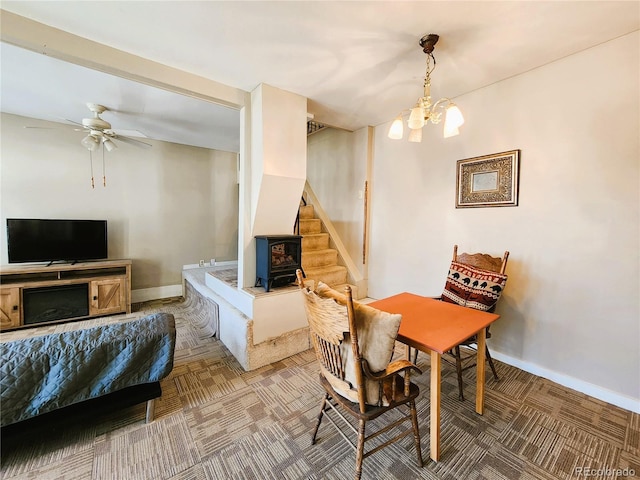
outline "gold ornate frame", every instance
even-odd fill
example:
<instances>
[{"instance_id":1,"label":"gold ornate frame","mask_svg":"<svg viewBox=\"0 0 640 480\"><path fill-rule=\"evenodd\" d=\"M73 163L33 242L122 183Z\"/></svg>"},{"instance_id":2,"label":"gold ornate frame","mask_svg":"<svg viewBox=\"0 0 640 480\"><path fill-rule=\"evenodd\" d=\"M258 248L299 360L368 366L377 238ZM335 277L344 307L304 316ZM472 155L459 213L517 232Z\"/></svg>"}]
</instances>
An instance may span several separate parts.
<instances>
[{"instance_id":1,"label":"gold ornate frame","mask_svg":"<svg viewBox=\"0 0 640 480\"><path fill-rule=\"evenodd\" d=\"M466 159L457 161L456 202L456 208L514 206L518 206L519 166L520 149L505 152Z\"/></svg>"}]
</instances>

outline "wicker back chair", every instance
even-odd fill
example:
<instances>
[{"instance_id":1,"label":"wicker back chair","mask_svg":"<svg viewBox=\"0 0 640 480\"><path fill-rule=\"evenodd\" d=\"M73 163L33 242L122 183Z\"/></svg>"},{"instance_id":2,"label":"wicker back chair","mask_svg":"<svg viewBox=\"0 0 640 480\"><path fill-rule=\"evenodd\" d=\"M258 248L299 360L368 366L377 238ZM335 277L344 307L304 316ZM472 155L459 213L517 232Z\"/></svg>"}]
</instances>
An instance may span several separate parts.
<instances>
[{"instance_id":1,"label":"wicker back chair","mask_svg":"<svg viewBox=\"0 0 640 480\"><path fill-rule=\"evenodd\" d=\"M324 416L356 451L355 479L361 479L364 458L408 435L413 434L418 464L423 466L415 401L420 389L410 381L410 371L422 372L408 360L391 361L393 350L401 316L387 313L352 301L351 287L346 287L343 295L320 283L314 292L305 286L302 272L298 270L297 275L302 294L313 346L320 366L320 383L325 393L312 437L312 444L316 443L319 428ZM405 410L401 417L394 416L388 425L367 435L366 423L398 407ZM413 428L408 428L392 438L365 452L365 442L408 421ZM343 431L343 427L351 430L357 437L355 444ZM345 417L345 413L355 418L358 423L357 431Z\"/></svg>"}]
</instances>

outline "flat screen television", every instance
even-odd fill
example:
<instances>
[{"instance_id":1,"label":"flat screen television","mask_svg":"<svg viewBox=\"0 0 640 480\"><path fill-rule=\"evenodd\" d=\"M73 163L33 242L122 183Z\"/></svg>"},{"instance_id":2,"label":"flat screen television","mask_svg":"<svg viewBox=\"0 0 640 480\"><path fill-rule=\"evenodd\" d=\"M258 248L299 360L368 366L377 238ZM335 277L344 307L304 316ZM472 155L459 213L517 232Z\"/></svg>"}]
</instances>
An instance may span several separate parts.
<instances>
[{"instance_id":1,"label":"flat screen television","mask_svg":"<svg viewBox=\"0 0 640 480\"><path fill-rule=\"evenodd\" d=\"M107 259L107 220L38 219L7 218L7 250L9 263L69 261L70 262Z\"/></svg>"}]
</instances>

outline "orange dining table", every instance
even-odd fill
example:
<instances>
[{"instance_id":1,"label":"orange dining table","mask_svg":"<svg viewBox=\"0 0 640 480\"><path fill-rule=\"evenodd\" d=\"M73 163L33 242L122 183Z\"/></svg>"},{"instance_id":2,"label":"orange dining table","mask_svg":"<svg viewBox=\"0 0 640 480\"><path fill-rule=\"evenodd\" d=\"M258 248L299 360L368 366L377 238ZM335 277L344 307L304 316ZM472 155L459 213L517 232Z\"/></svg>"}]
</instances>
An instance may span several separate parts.
<instances>
[{"instance_id":1,"label":"orange dining table","mask_svg":"<svg viewBox=\"0 0 640 480\"><path fill-rule=\"evenodd\" d=\"M369 305L383 311L402 314L402 318L398 333L397 340L407 345L407 358L410 359L410 349L415 348L430 355L430 457L435 461L439 461L440 451L440 429L441 417L440 412L441 390L441 355L450 350L471 336L477 335L477 355L476 370L477 374L476 395L476 412L482 416L484 403L486 327L499 318L497 314L489 313L423 296L405 292L386 298L372 302Z\"/></svg>"}]
</instances>

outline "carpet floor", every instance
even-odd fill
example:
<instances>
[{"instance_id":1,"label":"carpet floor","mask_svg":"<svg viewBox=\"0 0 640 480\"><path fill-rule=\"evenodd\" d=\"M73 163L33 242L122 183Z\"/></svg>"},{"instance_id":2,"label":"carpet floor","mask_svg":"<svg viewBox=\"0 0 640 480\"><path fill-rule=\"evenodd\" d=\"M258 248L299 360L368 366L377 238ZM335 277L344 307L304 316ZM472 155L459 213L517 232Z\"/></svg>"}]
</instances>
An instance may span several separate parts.
<instances>
[{"instance_id":1,"label":"carpet floor","mask_svg":"<svg viewBox=\"0 0 640 480\"><path fill-rule=\"evenodd\" d=\"M111 412L26 427L10 434L2 433L1 479L107 479L130 480L161 479L183 480L212 479L343 479L353 477L356 454L326 421L321 425L316 446L309 443L323 394L317 378L318 364L311 350L247 373L218 339L207 337L199 326L197 305L188 299L184 301L144 304L135 316L164 310L176 316L177 340L174 369L162 382L163 396L156 401L155 421L146 425L144 404ZM365 459L362 479L532 479L625 478L631 475L640 476L640 416L497 361L500 380L496 382L488 371L484 416L475 414L475 379L472 370L465 372L465 402L458 401L455 369L443 364L442 395L441 461L429 462L429 357L421 354L418 363L425 373L415 379L422 391L417 404L425 466L417 468L411 435ZM405 350L398 344L397 355Z\"/></svg>"}]
</instances>

